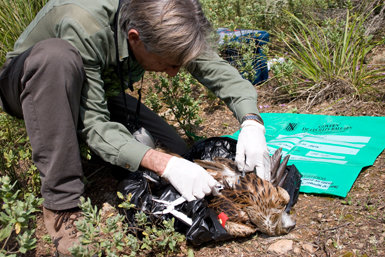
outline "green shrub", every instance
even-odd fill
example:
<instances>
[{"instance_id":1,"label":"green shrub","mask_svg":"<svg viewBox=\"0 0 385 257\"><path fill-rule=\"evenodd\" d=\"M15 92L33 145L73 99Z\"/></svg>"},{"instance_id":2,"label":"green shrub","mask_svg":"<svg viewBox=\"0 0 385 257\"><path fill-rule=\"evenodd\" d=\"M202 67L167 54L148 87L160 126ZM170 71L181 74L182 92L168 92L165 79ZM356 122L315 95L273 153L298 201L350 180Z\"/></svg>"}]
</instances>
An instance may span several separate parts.
<instances>
[{"instance_id":1,"label":"green shrub","mask_svg":"<svg viewBox=\"0 0 385 257\"><path fill-rule=\"evenodd\" d=\"M273 31L277 28L286 27L290 26L290 22L287 18L286 10L290 11L298 16L306 18L311 16L311 13L316 12L320 9L324 9L332 5L337 5L336 3L341 1L321 0L238 0L224 0L220 1L214 0L201 0L202 5L206 15L213 25L214 28L226 27L232 30L235 29L259 29L269 31Z\"/></svg>"},{"instance_id":2,"label":"green shrub","mask_svg":"<svg viewBox=\"0 0 385 257\"><path fill-rule=\"evenodd\" d=\"M43 200L40 198L36 198L33 194L27 193L21 198L22 195L20 190L15 190L15 183L12 184L10 179L8 176L0 177L0 200L3 202L0 214L0 241L1 247L0 252L0 256L20 256L20 254L24 254L36 247L36 238L34 237L35 229L35 215Z\"/></svg>"},{"instance_id":3,"label":"green shrub","mask_svg":"<svg viewBox=\"0 0 385 257\"><path fill-rule=\"evenodd\" d=\"M266 58L267 57L256 54L255 50L255 44L248 42L254 42L255 39L250 37L245 37L240 40L232 40L232 37L225 36L222 44L219 48L220 56L225 59L230 61L230 64L236 68L244 78L252 82L256 74L255 63L259 60ZM225 56L228 49L234 54L231 56Z\"/></svg>"},{"instance_id":4,"label":"green shrub","mask_svg":"<svg viewBox=\"0 0 385 257\"><path fill-rule=\"evenodd\" d=\"M149 107L158 112L163 108L170 110L170 113L160 115L169 120L176 122L189 138L193 139L197 139L195 134L197 126L203 122L199 115L199 104L201 103L200 98L203 96L198 92L200 91L198 82L188 73L181 71L174 77L168 78L154 74L155 81L154 88L150 89L150 93L145 102Z\"/></svg>"},{"instance_id":5,"label":"green shrub","mask_svg":"<svg viewBox=\"0 0 385 257\"><path fill-rule=\"evenodd\" d=\"M96 206L92 206L90 199L81 198L81 202L80 206L84 214L84 219L77 221L75 224L77 228L82 234L80 238L80 244L71 248L70 251L73 256L131 256L168 256L180 252L181 243L185 241L185 237L174 230L174 220L167 221L163 221L162 226L156 226L150 223L147 217L144 213L138 211L135 215L137 228L128 227L127 223L124 216L117 213L115 207L107 214L102 215ZM119 198L124 200L119 206L127 210L135 207L130 202L130 196L126 197L118 193ZM137 233L129 233L133 231Z\"/></svg>"}]
</instances>

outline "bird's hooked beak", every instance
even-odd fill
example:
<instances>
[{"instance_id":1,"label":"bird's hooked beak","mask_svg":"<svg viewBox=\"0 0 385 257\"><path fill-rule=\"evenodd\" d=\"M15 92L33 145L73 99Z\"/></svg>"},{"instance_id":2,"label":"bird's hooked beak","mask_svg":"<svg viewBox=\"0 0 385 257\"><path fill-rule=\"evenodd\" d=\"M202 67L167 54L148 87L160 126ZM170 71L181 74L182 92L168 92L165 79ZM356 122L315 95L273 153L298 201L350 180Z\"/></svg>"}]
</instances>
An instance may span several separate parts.
<instances>
[{"instance_id":1,"label":"bird's hooked beak","mask_svg":"<svg viewBox=\"0 0 385 257\"><path fill-rule=\"evenodd\" d=\"M217 196L221 194L221 192L224 188L224 187L222 184L218 183L217 183L214 187L212 191L212 195L215 196Z\"/></svg>"}]
</instances>

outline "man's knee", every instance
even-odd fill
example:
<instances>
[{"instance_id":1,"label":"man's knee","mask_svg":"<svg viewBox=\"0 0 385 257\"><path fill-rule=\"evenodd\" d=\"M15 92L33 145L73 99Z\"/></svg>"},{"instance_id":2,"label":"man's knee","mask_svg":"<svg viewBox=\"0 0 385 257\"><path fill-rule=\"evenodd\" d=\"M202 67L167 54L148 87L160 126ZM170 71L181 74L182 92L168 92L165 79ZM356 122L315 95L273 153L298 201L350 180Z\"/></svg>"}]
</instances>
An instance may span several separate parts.
<instances>
[{"instance_id":1,"label":"man's knee","mask_svg":"<svg viewBox=\"0 0 385 257\"><path fill-rule=\"evenodd\" d=\"M72 72L75 71L82 75L83 71L83 64L81 56L77 49L65 40L56 38L52 38L38 42L33 48L30 54L30 58L32 57L33 61L29 60L32 65L36 64L40 65L44 65L51 70L56 71L62 71L63 69L68 72Z\"/></svg>"},{"instance_id":2,"label":"man's knee","mask_svg":"<svg viewBox=\"0 0 385 257\"><path fill-rule=\"evenodd\" d=\"M34 45L24 63L22 76L20 85L22 86L20 97L23 113L27 112L25 105L30 102L24 101L29 97L33 96L30 100L33 104L37 105L42 109L46 108L44 112L48 112L52 99L56 99L56 103L62 103L63 105L71 107L71 112L76 124L80 101L80 97L83 84L85 80L85 73L81 56L76 48L66 41L61 39L49 39L38 42Z\"/></svg>"}]
</instances>

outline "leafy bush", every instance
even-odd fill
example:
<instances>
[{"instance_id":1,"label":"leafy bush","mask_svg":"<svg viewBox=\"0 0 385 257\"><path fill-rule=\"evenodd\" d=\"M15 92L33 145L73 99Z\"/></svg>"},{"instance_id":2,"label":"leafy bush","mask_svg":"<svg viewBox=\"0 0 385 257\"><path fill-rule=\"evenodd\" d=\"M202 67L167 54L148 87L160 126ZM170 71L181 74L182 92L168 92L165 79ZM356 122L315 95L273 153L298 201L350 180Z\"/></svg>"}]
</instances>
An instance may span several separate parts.
<instances>
[{"instance_id":1,"label":"leafy bush","mask_svg":"<svg viewBox=\"0 0 385 257\"><path fill-rule=\"evenodd\" d=\"M0 241L1 245L0 256L20 256L20 254L24 254L36 247L36 238L34 237L35 229L35 215L43 200L34 196L33 194L28 193L23 195L23 199L19 198L22 196L20 190L15 190L15 183L12 184L10 179L8 176L0 177L0 200L3 202L0 214Z\"/></svg>"},{"instance_id":2,"label":"leafy bush","mask_svg":"<svg viewBox=\"0 0 385 257\"><path fill-rule=\"evenodd\" d=\"M234 39L225 35L223 44L219 48L220 56L230 62L230 64L236 68L244 78L252 82L253 82L255 77L256 73L255 67L258 60L265 58L265 56L261 56L258 54L256 52L255 38L249 37L244 37L239 40L231 40ZM226 56L226 52L231 52L231 56Z\"/></svg>"},{"instance_id":3,"label":"leafy bush","mask_svg":"<svg viewBox=\"0 0 385 257\"><path fill-rule=\"evenodd\" d=\"M201 0L201 2L207 17L212 23L214 28L226 27L232 30L237 29L259 29L268 31L272 31L279 27L286 27L290 26L285 9L301 17L305 18L310 17L311 13L315 12L319 9L323 9L342 1L324 0L256 0L252 1L248 0L224 0L220 1L214 0Z\"/></svg>"},{"instance_id":4,"label":"leafy bush","mask_svg":"<svg viewBox=\"0 0 385 257\"><path fill-rule=\"evenodd\" d=\"M181 129L185 132L187 136L193 139L197 139L194 133L197 126L203 122L199 115L200 94L194 98L193 94L199 91L193 92L193 89L199 87L197 82L189 73L183 72L179 72L174 78L166 78L158 75L154 75L155 80L154 87L150 89L149 97L146 98L146 104L155 111L159 112L163 106L164 107L171 112L171 115L167 114L161 114L162 116L178 123Z\"/></svg>"},{"instance_id":5,"label":"leafy bush","mask_svg":"<svg viewBox=\"0 0 385 257\"><path fill-rule=\"evenodd\" d=\"M167 221L163 221L161 228L150 223L146 215L142 212L137 212L135 216L137 228L128 227L128 223L124 222L125 217L117 212L115 207L103 208L103 215L96 207L92 206L90 199L81 198L81 202L80 206L84 214L84 218L74 223L82 234L80 238L80 244L71 248L70 251L73 256L134 256L138 255L145 256L167 256L178 253L180 250L181 243L185 241L185 237L174 230L174 220ZM130 202L130 196L126 197L118 193L119 198L125 201L118 206L127 210L135 207ZM128 233L134 231L136 233Z\"/></svg>"}]
</instances>

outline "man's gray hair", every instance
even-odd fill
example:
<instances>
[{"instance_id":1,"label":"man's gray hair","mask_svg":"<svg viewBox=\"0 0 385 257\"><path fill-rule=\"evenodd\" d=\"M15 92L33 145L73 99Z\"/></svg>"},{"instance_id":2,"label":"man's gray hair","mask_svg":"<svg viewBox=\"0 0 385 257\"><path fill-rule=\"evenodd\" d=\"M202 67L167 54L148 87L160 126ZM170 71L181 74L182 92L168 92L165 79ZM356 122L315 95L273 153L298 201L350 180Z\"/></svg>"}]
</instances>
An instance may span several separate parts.
<instances>
[{"instance_id":1,"label":"man's gray hair","mask_svg":"<svg viewBox=\"0 0 385 257\"><path fill-rule=\"evenodd\" d=\"M162 57L167 57L181 65L185 65L195 58L211 49L210 36L212 29L210 22L206 18L198 0L127 0L122 3L121 12L120 25L123 31L127 34L130 29L135 29L139 32L139 36L143 43L147 51L158 55Z\"/></svg>"}]
</instances>

